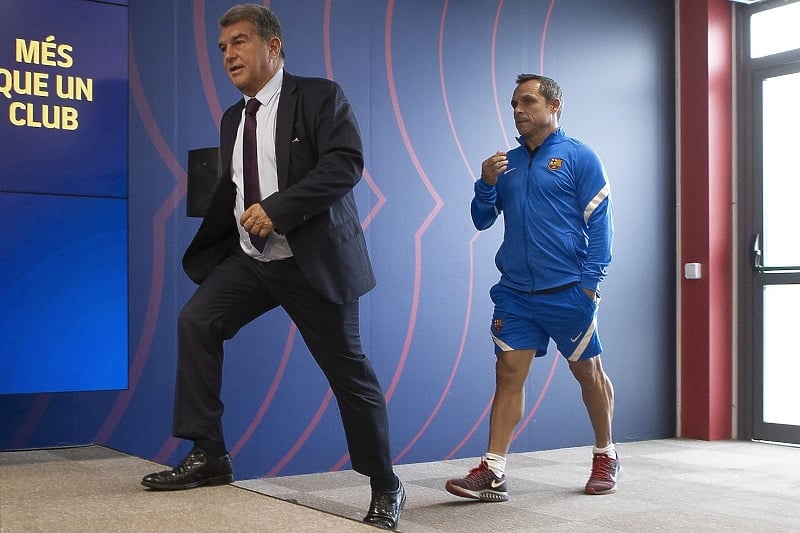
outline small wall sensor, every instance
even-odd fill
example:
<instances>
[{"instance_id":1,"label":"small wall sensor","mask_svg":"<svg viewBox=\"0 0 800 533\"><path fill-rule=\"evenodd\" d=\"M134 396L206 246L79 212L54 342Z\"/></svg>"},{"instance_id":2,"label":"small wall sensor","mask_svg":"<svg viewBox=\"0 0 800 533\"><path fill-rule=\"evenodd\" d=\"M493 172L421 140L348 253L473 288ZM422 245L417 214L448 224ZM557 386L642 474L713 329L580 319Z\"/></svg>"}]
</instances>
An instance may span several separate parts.
<instances>
[{"instance_id":1,"label":"small wall sensor","mask_svg":"<svg viewBox=\"0 0 800 533\"><path fill-rule=\"evenodd\" d=\"M684 275L686 279L690 280L697 279L701 279L702 275L702 267L701 263L686 263L684 266Z\"/></svg>"}]
</instances>

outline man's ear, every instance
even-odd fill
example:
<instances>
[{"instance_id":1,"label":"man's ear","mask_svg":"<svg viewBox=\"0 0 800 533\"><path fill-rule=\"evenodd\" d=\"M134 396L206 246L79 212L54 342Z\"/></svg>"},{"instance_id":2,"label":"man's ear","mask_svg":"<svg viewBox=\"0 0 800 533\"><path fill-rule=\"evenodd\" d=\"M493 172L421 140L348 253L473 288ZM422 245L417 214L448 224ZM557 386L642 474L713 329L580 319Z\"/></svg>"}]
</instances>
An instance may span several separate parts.
<instances>
[{"instance_id":1,"label":"man's ear","mask_svg":"<svg viewBox=\"0 0 800 533\"><path fill-rule=\"evenodd\" d=\"M274 37L269 40L268 44L269 56L271 60L273 58L277 60L280 56L280 52L282 48L282 42L278 37Z\"/></svg>"}]
</instances>

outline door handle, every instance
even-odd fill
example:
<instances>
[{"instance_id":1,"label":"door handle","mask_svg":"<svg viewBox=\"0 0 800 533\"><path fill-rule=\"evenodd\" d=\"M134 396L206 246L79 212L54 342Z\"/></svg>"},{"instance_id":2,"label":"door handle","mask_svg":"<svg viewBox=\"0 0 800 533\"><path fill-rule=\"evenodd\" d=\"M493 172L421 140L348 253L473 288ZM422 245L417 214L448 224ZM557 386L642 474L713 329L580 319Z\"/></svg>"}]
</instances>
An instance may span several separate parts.
<instances>
[{"instance_id":1,"label":"door handle","mask_svg":"<svg viewBox=\"0 0 800 533\"><path fill-rule=\"evenodd\" d=\"M760 234L756 234L753 240L752 254L753 264L753 268L757 273L776 272L800 272L800 265L788 266L781 266L769 267L763 265L763 257L760 240L761 240Z\"/></svg>"},{"instance_id":2,"label":"door handle","mask_svg":"<svg viewBox=\"0 0 800 533\"><path fill-rule=\"evenodd\" d=\"M753 267L756 272L763 272L763 260L761 248L760 243L760 233L755 235L753 242L752 253Z\"/></svg>"}]
</instances>

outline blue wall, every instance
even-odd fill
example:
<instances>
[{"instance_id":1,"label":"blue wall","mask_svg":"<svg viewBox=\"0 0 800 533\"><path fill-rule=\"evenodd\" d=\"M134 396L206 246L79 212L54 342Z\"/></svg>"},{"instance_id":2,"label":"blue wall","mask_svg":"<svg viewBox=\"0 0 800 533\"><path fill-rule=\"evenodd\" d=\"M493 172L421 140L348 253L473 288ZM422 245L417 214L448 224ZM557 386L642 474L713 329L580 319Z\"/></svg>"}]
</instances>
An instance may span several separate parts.
<instances>
[{"instance_id":1,"label":"blue wall","mask_svg":"<svg viewBox=\"0 0 800 533\"><path fill-rule=\"evenodd\" d=\"M282 18L289 73L330 77L341 83L359 118L366 150L365 178L355 191L379 283L362 301L362 338L387 395L395 459L399 464L479 455L485 448L494 363L488 329L492 311L487 289L499 278L492 259L501 239L500 226L478 234L472 226L467 209L481 161L493 152L513 147L515 133L509 101L518 72L543 72L558 80L565 92L564 129L594 147L605 162L614 198L616 233L614 259L603 292L599 325L605 349L604 364L616 388L615 440L621 442L673 436L675 420L674 232L674 2L551 0L404 0L276 0L266 3ZM130 23L130 391L0 397L0 449L95 442L165 463L175 463L189 447L170 438L178 311L195 288L179 268L181 255L200 221L185 217L186 155L190 149L217 145L220 113L240 96L226 78L216 46L218 17L232 1L135 2L129 7ZM228 344L224 390L226 435L240 478L349 468L337 411L324 379L285 314L277 310L255 321ZM579 391L564 362L552 353L536 361L527 388L527 412L511 450L518 451L591 444L593 439Z\"/></svg>"}]
</instances>

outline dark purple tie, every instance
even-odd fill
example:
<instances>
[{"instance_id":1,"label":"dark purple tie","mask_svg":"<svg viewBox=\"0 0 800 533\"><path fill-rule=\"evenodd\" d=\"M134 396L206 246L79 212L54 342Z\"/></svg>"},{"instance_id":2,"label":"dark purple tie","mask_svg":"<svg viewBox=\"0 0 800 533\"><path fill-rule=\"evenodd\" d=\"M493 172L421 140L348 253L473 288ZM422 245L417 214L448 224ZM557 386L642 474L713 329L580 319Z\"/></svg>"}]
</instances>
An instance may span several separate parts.
<instances>
[{"instance_id":1,"label":"dark purple tie","mask_svg":"<svg viewBox=\"0 0 800 533\"><path fill-rule=\"evenodd\" d=\"M256 113L261 103L255 98L251 98L246 105L243 144L244 206L245 210L253 204L261 201L258 166L256 132ZM253 234L249 234L250 242L262 253L267 239Z\"/></svg>"}]
</instances>

